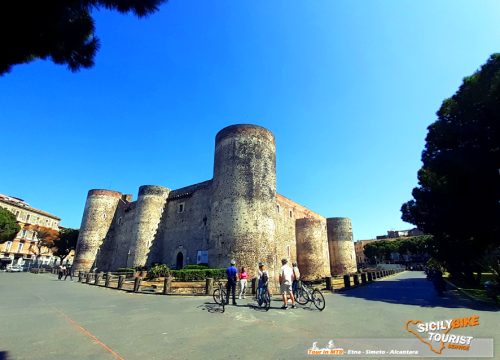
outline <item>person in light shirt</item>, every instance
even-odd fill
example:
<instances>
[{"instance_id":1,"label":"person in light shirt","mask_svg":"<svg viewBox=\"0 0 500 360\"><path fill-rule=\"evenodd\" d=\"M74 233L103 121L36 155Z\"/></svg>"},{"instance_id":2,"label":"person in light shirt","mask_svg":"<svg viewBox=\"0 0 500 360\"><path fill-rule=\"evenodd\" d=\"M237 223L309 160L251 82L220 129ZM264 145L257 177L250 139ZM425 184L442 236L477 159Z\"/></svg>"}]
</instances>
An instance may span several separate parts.
<instances>
[{"instance_id":1,"label":"person in light shirt","mask_svg":"<svg viewBox=\"0 0 500 360\"><path fill-rule=\"evenodd\" d=\"M288 293L292 302L292 309L296 308L295 301L292 290L293 272L292 268L288 264L287 259L282 259L282 265L280 272L279 278L280 286L280 291L282 295L284 304L281 309L288 309Z\"/></svg>"}]
</instances>

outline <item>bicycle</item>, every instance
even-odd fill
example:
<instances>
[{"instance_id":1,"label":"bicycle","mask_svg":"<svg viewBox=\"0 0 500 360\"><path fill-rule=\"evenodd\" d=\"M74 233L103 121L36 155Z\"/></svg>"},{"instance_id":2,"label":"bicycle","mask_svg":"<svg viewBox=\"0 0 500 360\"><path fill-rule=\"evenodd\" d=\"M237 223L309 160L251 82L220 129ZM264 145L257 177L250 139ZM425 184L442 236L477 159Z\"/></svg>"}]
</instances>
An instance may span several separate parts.
<instances>
[{"instance_id":1,"label":"bicycle","mask_svg":"<svg viewBox=\"0 0 500 360\"><path fill-rule=\"evenodd\" d=\"M222 312L224 312L225 304L226 304L227 296L226 290L221 281L219 279L217 287L213 292L213 298L215 302L216 303L220 306L222 306Z\"/></svg>"},{"instance_id":2,"label":"bicycle","mask_svg":"<svg viewBox=\"0 0 500 360\"><path fill-rule=\"evenodd\" d=\"M298 288L294 293L295 299L300 305L305 305L309 302L312 302L319 311L323 311L326 305L324 297L322 293L319 289L311 289L308 285L301 281Z\"/></svg>"},{"instance_id":3,"label":"bicycle","mask_svg":"<svg viewBox=\"0 0 500 360\"><path fill-rule=\"evenodd\" d=\"M258 306L265 309L265 311L269 311L271 302L270 296L267 285L262 286L264 287L258 289L257 300Z\"/></svg>"}]
</instances>

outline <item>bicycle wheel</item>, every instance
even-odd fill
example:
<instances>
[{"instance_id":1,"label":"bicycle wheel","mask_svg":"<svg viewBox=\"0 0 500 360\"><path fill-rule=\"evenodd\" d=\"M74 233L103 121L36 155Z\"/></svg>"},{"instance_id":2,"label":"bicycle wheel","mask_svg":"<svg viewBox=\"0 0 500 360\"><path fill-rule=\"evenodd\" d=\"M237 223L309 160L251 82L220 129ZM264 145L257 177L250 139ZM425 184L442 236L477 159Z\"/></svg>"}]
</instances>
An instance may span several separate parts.
<instances>
[{"instance_id":1,"label":"bicycle wheel","mask_svg":"<svg viewBox=\"0 0 500 360\"><path fill-rule=\"evenodd\" d=\"M225 303L225 291L218 288L214 290L213 294L213 298L216 304L223 305L221 304Z\"/></svg>"},{"instance_id":2,"label":"bicycle wheel","mask_svg":"<svg viewBox=\"0 0 500 360\"><path fill-rule=\"evenodd\" d=\"M220 288L219 290L218 288L213 291L213 296L214 302L220 305L221 300L220 299Z\"/></svg>"},{"instance_id":3,"label":"bicycle wheel","mask_svg":"<svg viewBox=\"0 0 500 360\"><path fill-rule=\"evenodd\" d=\"M312 293L312 300L317 309L321 311L325 308L325 300L323 295L320 290L315 289Z\"/></svg>"},{"instance_id":4,"label":"bicycle wheel","mask_svg":"<svg viewBox=\"0 0 500 360\"><path fill-rule=\"evenodd\" d=\"M301 305L306 305L309 300L308 301L308 296L306 290L305 292L303 288L298 288L295 296L294 294L296 302Z\"/></svg>"},{"instance_id":5,"label":"bicycle wheel","mask_svg":"<svg viewBox=\"0 0 500 360\"><path fill-rule=\"evenodd\" d=\"M220 305L219 303L219 307L221 308L220 312L223 313L225 312L225 301L222 301Z\"/></svg>"}]
</instances>

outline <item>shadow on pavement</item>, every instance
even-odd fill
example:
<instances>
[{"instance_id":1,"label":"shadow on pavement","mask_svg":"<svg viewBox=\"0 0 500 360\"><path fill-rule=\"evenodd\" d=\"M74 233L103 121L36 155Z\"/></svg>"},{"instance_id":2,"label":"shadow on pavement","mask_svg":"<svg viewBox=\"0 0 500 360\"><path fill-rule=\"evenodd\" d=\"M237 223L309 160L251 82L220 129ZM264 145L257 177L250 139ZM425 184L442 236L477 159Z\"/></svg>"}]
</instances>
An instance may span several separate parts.
<instances>
[{"instance_id":1,"label":"shadow on pavement","mask_svg":"<svg viewBox=\"0 0 500 360\"><path fill-rule=\"evenodd\" d=\"M486 311L498 311L498 308L481 302L470 299L462 295L456 290L448 288L442 296L438 296L431 282L417 272L415 275L411 274L410 277L398 278L391 280L376 281L372 283L339 293L342 296L347 297L364 299L370 301L379 301L391 303L428 307L463 308Z\"/></svg>"},{"instance_id":2,"label":"shadow on pavement","mask_svg":"<svg viewBox=\"0 0 500 360\"><path fill-rule=\"evenodd\" d=\"M8 351L0 351L0 360L9 360L10 358L9 359L9 355Z\"/></svg>"},{"instance_id":3,"label":"shadow on pavement","mask_svg":"<svg viewBox=\"0 0 500 360\"><path fill-rule=\"evenodd\" d=\"M222 306L215 303L205 303L203 304L198 306L199 309L208 311L210 313L224 313L224 309Z\"/></svg>"}]
</instances>

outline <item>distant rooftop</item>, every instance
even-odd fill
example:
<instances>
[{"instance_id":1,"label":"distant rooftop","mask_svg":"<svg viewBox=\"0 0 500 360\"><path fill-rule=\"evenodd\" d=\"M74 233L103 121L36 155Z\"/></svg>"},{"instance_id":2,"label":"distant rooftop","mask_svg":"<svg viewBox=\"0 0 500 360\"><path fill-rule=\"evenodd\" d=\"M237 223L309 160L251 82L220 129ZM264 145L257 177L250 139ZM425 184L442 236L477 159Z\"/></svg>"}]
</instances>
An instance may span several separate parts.
<instances>
[{"instance_id":1,"label":"distant rooftop","mask_svg":"<svg viewBox=\"0 0 500 360\"><path fill-rule=\"evenodd\" d=\"M2 194L0 194L0 202L2 202L10 204L31 211L59 220L61 220L60 218L47 212L41 210L33 207L31 206L22 199L15 197Z\"/></svg>"}]
</instances>

